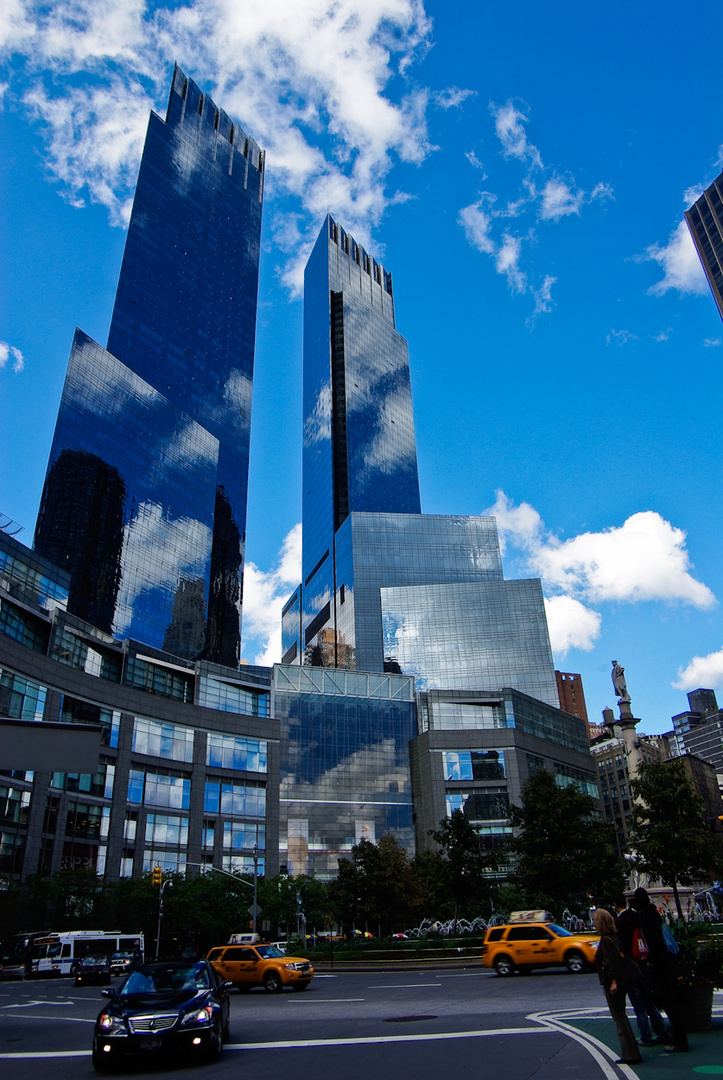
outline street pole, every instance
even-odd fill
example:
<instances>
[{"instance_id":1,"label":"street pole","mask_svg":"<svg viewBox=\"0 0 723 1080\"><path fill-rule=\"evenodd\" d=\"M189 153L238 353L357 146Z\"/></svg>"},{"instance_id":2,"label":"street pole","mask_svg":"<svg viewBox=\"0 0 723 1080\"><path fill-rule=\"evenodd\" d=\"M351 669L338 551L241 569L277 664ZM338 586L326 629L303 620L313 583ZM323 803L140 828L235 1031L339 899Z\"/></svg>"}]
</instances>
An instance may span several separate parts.
<instances>
[{"instance_id":1,"label":"street pole","mask_svg":"<svg viewBox=\"0 0 723 1080\"><path fill-rule=\"evenodd\" d=\"M258 870L258 849L257 844L255 844L253 850L254 875L253 886L253 921L252 930L256 933L257 925L257 912Z\"/></svg>"},{"instance_id":2,"label":"street pole","mask_svg":"<svg viewBox=\"0 0 723 1080\"><path fill-rule=\"evenodd\" d=\"M173 887L173 882L169 879L160 886L157 933L156 952L156 962L159 958L160 948L161 922L163 915L163 892L167 886Z\"/></svg>"}]
</instances>

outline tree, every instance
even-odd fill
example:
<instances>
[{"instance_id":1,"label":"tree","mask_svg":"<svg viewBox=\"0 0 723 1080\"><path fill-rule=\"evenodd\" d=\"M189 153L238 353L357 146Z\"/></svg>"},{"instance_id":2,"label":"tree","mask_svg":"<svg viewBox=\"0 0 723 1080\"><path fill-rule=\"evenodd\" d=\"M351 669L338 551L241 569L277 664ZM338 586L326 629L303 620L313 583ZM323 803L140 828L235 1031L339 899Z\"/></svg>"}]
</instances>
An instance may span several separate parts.
<instances>
[{"instance_id":1,"label":"tree","mask_svg":"<svg viewBox=\"0 0 723 1080\"><path fill-rule=\"evenodd\" d=\"M329 895L328 885L311 877L304 875L291 876L280 874L264 882L259 891L259 901L264 921L268 920L275 927L284 926L288 932L297 932L297 917L302 911L306 919L307 928L315 927L326 928L333 908Z\"/></svg>"},{"instance_id":2,"label":"tree","mask_svg":"<svg viewBox=\"0 0 723 1080\"><path fill-rule=\"evenodd\" d=\"M530 906L548 909L560 918L565 907L581 912L588 909L591 896L607 899L625 887L625 863L616 853L613 827L600 820L596 799L582 792L575 783L562 789L551 772L543 769L530 776L521 790L521 807L510 806L509 822L517 832L509 847L516 859L516 866L510 877L511 882L522 894Z\"/></svg>"},{"instance_id":3,"label":"tree","mask_svg":"<svg viewBox=\"0 0 723 1080\"><path fill-rule=\"evenodd\" d=\"M690 886L706 879L716 863L718 845L714 841L704 815L703 803L686 774L682 759L642 763L637 778L630 783L636 801L630 817L631 841L635 854L635 864L643 873L673 889L679 918L683 916L677 885Z\"/></svg>"},{"instance_id":4,"label":"tree","mask_svg":"<svg viewBox=\"0 0 723 1080\"><path fill-rule=\"evenodd\" d=\"M382 932L382 927L391 933L395 925L403 925L414 909L418 899L415 879L407 853L392 835L384 835L376 845L364 839L352 847L350 859L339 859L339 876L329 885L329 892L345 925L361 925Z\"/></svg>"},{"instance_id":5,"label":"tree","mask_svg":"<svg viewBox=\"0 0 723 1080\"><path fill-rule=\"evenodd\" d=\"M491 897L493 887L489 874L499 868L499 858L495 852L486 847L479 832L459 809L450 816L441 820L438 830L430 830L430 836L440 846L444 867L447 890L453 901L455 922L461 913L478 914L478 910L473 912L470 908L478 908L480 899Z\"/></svg>"}]
</instances>

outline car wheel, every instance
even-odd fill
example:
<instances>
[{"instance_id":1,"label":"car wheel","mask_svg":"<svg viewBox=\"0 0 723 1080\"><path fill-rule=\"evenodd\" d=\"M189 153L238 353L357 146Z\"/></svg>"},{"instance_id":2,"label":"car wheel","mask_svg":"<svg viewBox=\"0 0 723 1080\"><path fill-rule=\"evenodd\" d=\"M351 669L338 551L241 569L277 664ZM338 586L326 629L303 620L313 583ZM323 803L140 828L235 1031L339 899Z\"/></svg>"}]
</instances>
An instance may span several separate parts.
<instances>
[{"instance_id":1,"label":"car wheel","mask_svg":"<svg viewBox=\"0 0 723 1080\"><path fill-rule=\"evenodd\" d=\"M219 1060L221 1056L223 1044L223 1038L220 1025L216 1024L212 1030L206 1054L207 1060L211 1062L215 1062Z\"/></svg>"},{"instance_id":2,"label":"car wheel","mask_svg":"<svg viewBox=\"0 0 723 1080\"><path fill-rule=\"evenodd\" d=\"M511 976L514 972L514 965L512 959L508 955L502 954L496 958L494 966L498 975L504 977Z\"/></svg>"},{"instance_id":3,"label":"car wheel","mask_svg":"<svg viewBox=\"0 0 723 1080\"><path fill-rule=\"evenodd\" d=\"M277 971L268 971L264 977L263 984L265 990L270 993L276 993L282 991L282 982L281 977Z\"/></svg>"},{"instance_id":4,"label":"car wheel","mask_svg":"<svg viewBox=\"0 0 723 1080\"><path fill-rule=\"evenodd\" d=\"M573 974L579 974L585 971L586 964L584 956L579 950L571 950L566 954L565 961L568 971Z\"/></svg>"},{"instance_id":5,"label":"car wheel","mask_svg":"<svg viewBox=\"0 0 723 1080\"><path fill-rule=\"evenodd\" d=\"M297 992L301 992L307 990L309 983L292 983L293 990Z\"/></svg>"}]
</instances>

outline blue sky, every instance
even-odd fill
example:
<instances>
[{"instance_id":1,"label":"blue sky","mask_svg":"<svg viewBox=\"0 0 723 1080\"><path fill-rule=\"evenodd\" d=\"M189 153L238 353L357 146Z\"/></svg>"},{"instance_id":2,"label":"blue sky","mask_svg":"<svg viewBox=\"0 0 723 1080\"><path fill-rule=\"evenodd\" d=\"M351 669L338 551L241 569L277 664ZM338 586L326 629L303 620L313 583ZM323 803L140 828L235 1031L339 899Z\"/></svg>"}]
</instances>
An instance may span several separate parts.
<instances>
[{"instance_id":1,"label":"blue sky","mask_svg":"<svg viewBox=\"0 0 723 1080\"><path fill-rule=\"evenodd\" d=\"M102 0L6 0L0 13L0 441L0 512L25 527L18 538L30 544L74 326L105 343L148 110L165 111L174 59L268 150L247 536L244 656L278 660L277 609L297 580L300 507L301 272L327 209L393 273L398 330L409 340L423 507L429 513L476 514L495 508L504 544L506 577L542 576L557 667L582 674L591 719L613 700L610 660L624 664L634 711L648 732L664 731L686 706L685 691L701 685L723 690L721 450L716 420L722 391L723 327L683 225L683 209L723 169L723 133L716 66L702 63L688 38L690 10L666 0L590 5L522 0L512 9L473 0L263 0L191 0L187 3ZM705 37L721 36L723 13L707 10Z\"/></svg>"}]
</instances>

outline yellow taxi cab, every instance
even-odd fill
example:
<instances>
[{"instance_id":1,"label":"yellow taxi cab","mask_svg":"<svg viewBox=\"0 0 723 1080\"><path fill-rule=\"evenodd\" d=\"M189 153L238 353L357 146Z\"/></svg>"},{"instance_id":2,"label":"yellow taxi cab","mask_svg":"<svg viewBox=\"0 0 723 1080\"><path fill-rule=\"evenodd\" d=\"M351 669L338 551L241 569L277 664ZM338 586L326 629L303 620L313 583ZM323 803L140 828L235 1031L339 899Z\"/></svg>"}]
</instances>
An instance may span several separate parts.
<instances>
[{"instance_id":1,"label":"yellow taxi cab","mask_svg":"<svg viewBox=\"0 0 723 1080\"><path fill-rule=\"evenodd\" d=\"M495 969L498 975L505 977L512 975L515 971L526 972L536 968L551 966L566 966L570 973L579 974L594 967L600 936L584 933L572 933L554 923L547 912L539 910L511 912L509 924L490 927L486 932L482 955L482 965Z\"/></svg>"},{"instance_id":2,"label":"yellow taxi cab","mask_svg":"<svg viewBox=\"0 0 723 1080\"><path fill-rule=\"evenodd\" d=\"M286 986L291 986L294 991L305 991L315 974L309 959L289 956L273 945L259 943L226 944L209 950L207 959L222 979L234 984L240 990L247 990L260 985L269 993L280 992Z\"/></svg>"}]
</instances>

